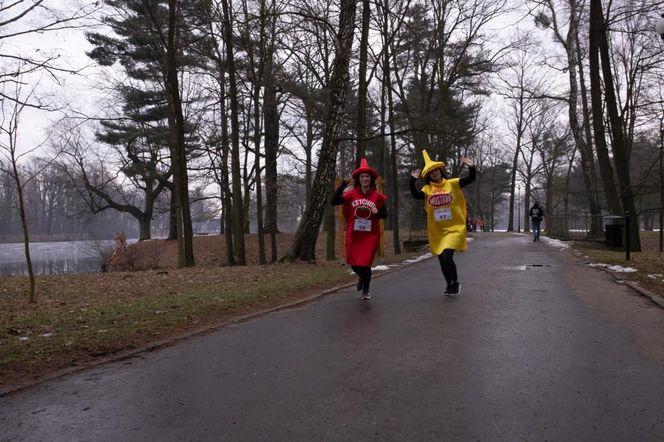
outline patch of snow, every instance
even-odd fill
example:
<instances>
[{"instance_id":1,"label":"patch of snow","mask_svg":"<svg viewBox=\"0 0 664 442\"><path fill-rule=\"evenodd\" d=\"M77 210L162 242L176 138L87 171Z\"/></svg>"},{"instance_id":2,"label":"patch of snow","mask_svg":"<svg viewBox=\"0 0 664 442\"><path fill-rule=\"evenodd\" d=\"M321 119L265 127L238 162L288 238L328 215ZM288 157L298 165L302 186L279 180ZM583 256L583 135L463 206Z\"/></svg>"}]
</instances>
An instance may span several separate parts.
<instances>
[{"instance_id":1,"label":"patch of snow","mask_svg":"<svg viewBox=\"0 0 664 442\"><path fill-rule=\"evenodd\" d=\"M407 263L411 263L418 262L425 259L429 258L432 256L429 252L425 254L405 261Z\"/></svg>"},{"instance_id":2,"label":"patch of snow","mask_svg":"<svg viewBox=\"0 0 664 442\"><path fill-rule=\"evenodd\" d=\"M539 238L545 241L544 242L548 245L559 248L560 249L568 249L571 245L566 242L555 239L543 236Z\"/></svg>"},{"instance_id":3,"label":"patch of snow","mask_svg":"<svg viewBox=\"0 0 664 442\"><path fill-rule=\"evenodd\" d=\"M589 263L588 266L591 267L602 267L614 272L618 272L627 273L636 272L639 270L629 267L624 267L617 265L612 265L601 263Z\"/></svg>"},{"instance_id":4,"label":"patch of snow","mask_svg":"<svg viewBox=\"0 0 664 442\"><path fill-rule=\"evenodd\" d=\"M372 271L382 271L389 270L389 267L386 265L377 265L379 266L372 267Z\"/></svg>"}]
</instances>

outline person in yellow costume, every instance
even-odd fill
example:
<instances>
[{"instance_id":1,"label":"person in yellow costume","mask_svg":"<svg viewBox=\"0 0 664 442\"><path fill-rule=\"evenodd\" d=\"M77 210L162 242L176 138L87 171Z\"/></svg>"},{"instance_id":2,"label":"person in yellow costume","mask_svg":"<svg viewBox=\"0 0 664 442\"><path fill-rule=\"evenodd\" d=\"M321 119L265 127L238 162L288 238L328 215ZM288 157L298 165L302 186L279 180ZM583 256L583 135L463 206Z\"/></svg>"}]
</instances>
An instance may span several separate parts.
<instances>
[{"instance_id":1,"label":"person in yellow costume","mask_svg":"<svg viewBox=\"0 0 664 442\"><path fill-rule=\"evenodd\" d=\"M438 257L443 275L447 285L445 295L459 295L460 289L456 265L453 258L455 251L465 251L467 247L466 233L467 225L466 200L462 188L475 181L476 175L476 169L472 160L464 156L460 156L460 163L469 167L469 174L462 178L446 179L444 175L445 162L439 161L432 161L426 150L422 150L425 164L423 170L416 169L411 172L410 189L413 198L424 200L427 219L428 238L431 253ZM416 187L416 181L420 178L424 180L425 184L419 191Z\"/></svg>"}]
</instances>

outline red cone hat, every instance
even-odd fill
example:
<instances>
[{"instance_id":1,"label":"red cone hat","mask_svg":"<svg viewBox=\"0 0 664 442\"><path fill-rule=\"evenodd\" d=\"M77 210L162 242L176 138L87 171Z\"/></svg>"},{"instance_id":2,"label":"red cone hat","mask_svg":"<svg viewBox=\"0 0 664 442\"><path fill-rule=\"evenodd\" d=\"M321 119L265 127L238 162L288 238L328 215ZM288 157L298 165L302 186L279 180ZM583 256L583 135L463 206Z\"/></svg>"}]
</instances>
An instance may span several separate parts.
<instances>
[{"instance_id":1,"label":"red cone hat","mask_svg":"<svg viewBox=\"0 0 664 442\"><path fill-rule=\"evenodd\" d=\"M378 179L378 172L374 169L369 167L367 162L365 158L362 158L361 162L360 167L353 171L352 173L352 177L355 178L360 174L363 173L367 173L374 177L374 179Z\"/></svg>"}]
</instances>

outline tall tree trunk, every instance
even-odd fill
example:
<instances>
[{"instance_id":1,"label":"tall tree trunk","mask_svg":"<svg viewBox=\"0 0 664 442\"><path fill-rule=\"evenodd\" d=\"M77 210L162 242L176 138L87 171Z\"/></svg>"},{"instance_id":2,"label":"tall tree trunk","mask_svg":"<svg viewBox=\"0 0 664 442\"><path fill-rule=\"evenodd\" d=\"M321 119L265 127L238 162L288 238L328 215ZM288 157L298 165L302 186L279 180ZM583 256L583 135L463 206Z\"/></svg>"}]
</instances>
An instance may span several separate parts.
<instances>
[{"instance_id":1,"label":"tall tree trunk","mask_svg":"<svg viewBox=\"0 0 664 442\"><path fill-rule=\"evenodd\" d=\"M149 216L146 212L144 215L138 218L139 226L139 241L142 241L151 239L151 213Z\"/></svg>"},{"instance_id":2,"label":"tall tree trunk","mask_svg":"<svg viewBox=\"0 0 664 442\"><path fill-rule=\"evenodd\" d=\"M524 130L523 113L524 106L523 87L519 93L519 101L518 105L519 113L517 124L517 134L516 147L512 162L510 186L509 213L507 231L514 231L514 212L515 200L516 178L518 166L518 161L520 154ZM516 217L520 216L518 213Z\"/></svg>"},{"instance_id":3,"label":"tall tree trunk","mask_svg":"<svg viewBox=\"0 0 664 442\"><path fill-rule=\"evenodd\" d=\"M336 214L337 212L332 205L328 204L325 208L324 223L324 229L326 232L326 261L334 261L336 258ZM329 198L331 198L333 190L330 190Z\"/></svg>"},{"instance_id":4,"label":"tall tree trunk","mask_svg":"<svg viewBox=\"0 0 664 442\"><path fill-rule=\"evenodd\" d=\"M588 150L589 156L593 160L591 164L592 166L589 171L590 175L591 188L586 188L596 196L589 198L589 206L592 217L590 227L588 234L588 238L600 238L603 230L601 215L601 206L598 196L598 185L596 173L596 169L592 147L593 143L591 124L591 115L589 107L585 79L584 66L581 54L582 54L578 32L578 22L575 36L576 58L579 76L580 94L582 105L583 124L582 124L586 139L585 146ZM592 209L597 206L596 210Z\"/></svg>"},{"instance_id":5,"label":"tall tree trunk","mask_svg":"<svg viewBox=\"0 0 664 442\"><path fill-rule=\"evenodd\" d=\"M177 211L176 209L178 205L176 195L173 186L169 187L170 193L170 198L169 221L169 229L168 233L167 240L178 240L177 227Z\"/></svg>"},{"instance_id":6,"label":"tall tree trunk","mask_svg":"<svg viewBox=\"0 0 664 442\"><path fill-rule=\"evenodd\" d=\"M393 100L391 75L389 33L388 25L389 21L389 5L386 1L386 5L382 5L383 31L383 89L387 99L387 121L389 125L390 137L390 172L391 178L390 182L391 204L392 208L389 212L393 234L393 243L394 253L398 255L401 254L399 215L399 199L397 159L395 128L394 105ZM383 128L382 138L385 139L384 124L380 126Z\"/></svg>"},{"instance_id":7,"label":"tall tree trunk","mask_svg":"<svg viewBox=\"0 0 664 442\"><path fill-rule=\"evenodd\" d=\"M188 183L184 119L180 95L177 64L178 45L177 36L178 32L177 23L179 0L169 0L168 37L166 55L167 76L166 81L168 92L170 109L174 122L171 126L171 154L174 167L173 175L174 185L174 191L176 195L176 211L178 232L178 263L180 267L189 267L195 265L193 249L193 232L190 213L188 190Z\"/></svg>"},{"instance_id":8,"label":"tall tree trunk","mask_svg":"<svg viewBox=\"0 0 664 442\"><path fill-rule=\"evenodd\" d=\"M278 187L277 158L279 143L279 119L277 103L277 94L273 70L273 51L268 51L266 62L264 76L265 91L263 104L264 108L265 148L265 175L266 197L266 228L270 235L271 249L270 262L277 262L277 254L276 235L278 232L278 217L277 213L278 201Z\"/></svg>"},{"instance_id":9,"label":"tall tree trunk","mask_svg":"<svg viewBox=\"0 0 664 442\"><path fill-rule=\"evenodd\" d=\"M604 21L601 3L594 4L595 0L591 0L589 43L589 69L591 96L591 105L595 146L603 187L609 210L612 214L623 214L618 197L614 176L613 168L610 162L604 127L602 84L600 72L599 50L601 35L604 29Z\"/></svg>"},{"instance_id":10,"label":"tall tree trunk","mask_svg":"<svg viewBox=\"0 0 664 442\"><path fill-rule=\"evenodd\" d=\"M235 239L236 262L239 265L246 265L245 241L244 237L243 206L241 186L240 160L238 102L238 95L234 56L233 35L231 18L228 0L222 0L222 5L224 17L224 36L226 46L227 68L230 90L229 90L231 114L231 137L232 141L231 156L232 182L232 190L233 208L232 206L234 241Z\"/></svg>"},{"instance_id":11,"label":"tall tree trunk","mask_svg":"<svg viewBox=\"0 0 664 442\"><path fill-rule=\"evenodd\" d=\"M355 168L359 167L361 159L366 156L366 147L367 143L366 138L367 114L367 73L368 41L370 22L370 0L362 0L363 9L362 10L362 21L360 47L359 70L357 121L357 146L355 162Z\"/></svg>"},{"instance_id":12,"label":"tall tree trunk","mask_svg":"<svg viewBox=\"0 0 664 442\"><path fill-rule=\"evenodd\" d=\"M18 204L18 208L23 235L24 245L24 251L29 279L29 303L36 303L36 282L31 257L29 243L29 232L23 189L17 165L17 161L14 155L14 150L12 149L11 161L12 167L12 172L17 191ZM12 134L8 135L13 138L16 135Z\"/></svg>"},{"instance_id":13,"label":"tall tree trunk","mask_svg":"<svg viewBox=\"0 0 664 442\"><path fill-rule=\"evenodd\" d=\"M306 136L305 161L305 200L307 203L310 201L313 177L313 162L312 153L314 145L314 118L313 105L305 103L305 110L307 119Z\"/></svg>"},{"instance_id":14,"label":"tall tree trunk","mask_svg":"<svg viewBox=\"0 0 664 442\"><path fill-rule=\"evenodd\" d=\"M622 119L619 113L611 68L606 21L603 16L601 0L591 0L591 25L602 25L594 28L598 38L607 109L612 135L612 148L613 156L620 187L619 192L623 208L629 214L630 240L631 250L637 252L641 251L638 217L634 201L633 191L629 174L630 156L628 151L623 129L624 127Z\"/></svg>"},{"instance_id":15,"label":"tall tree trunk","mask_svg":"<svg viewBox=\"0 0 664 442\"><path fill-rule=\"evenodd\" d=\"M220 98L220 113L221 119L220 123L221 129L221 163L219 166L221 170L222 194L225 220L224 224L225 228L224 232L226 249L225 266L232 266L236 265L233 238L233 206L231 185L228 172L230 153L230 144L228 130L228 120L227 116L228 112L226 105L226 93L224 77L225 71L224 67L220 66L219 76Z\"/></svg>"},{"instance_id":16,"label":"tall tree trunk","mask_svg":"<svg viewBox=\"0 0 664 442\"><path fill-rule=\"evenodd\" d=\"M315 261L315 255L316 243L325 207L328 203L327 197L335 176L335 163L342 130L345 100L349 82L349 68L355 23L355 0L341 0L335 59L329 87L330 93L324 136L319 158L318 166L309 202L297 231L293 244L283 259L288 259L292 261L299 258L305 261Z\"/></svg>"},{"instance_id":17,"label":"tall tree trunk","mask_svg":"<svg viewBox=\"0 0 664 442\"><path fill-rule=\"evenodd\" d=\"M267 263L265 251L265 229L263 215L263 195L261 165L262 124L262 110L260 93L264 85L264 73L266 54L266 15L265 0L260 1L260 31L258 62L256 63L248 28L249 18L249 14L247 8L247 3L243 1L244 14L247 24L244 34L244 43L247 48L247 53L249 61L248 68L248 75L251 79L253 88L253 94L254 146L255 150L254 154L255 176L256 208L257 232L259 263L263 265ZM248 189L245 197L249 195Z\"/></svg>"},{"instance_id":18,"label":"tall tree trunk","mask_svg":"<svg viewBox=\"0 0 664 442\"><path fill-rule=\"evenodd\" d=\"M254 85L254 143L255 153L254 158L256 174L255 182L256 196L256 211L259 263L266 264L264 229L263 214L262 189L260 152L261 148L261 117L260 94L260 83Z\"/></svg>"},{"instance_id":19,"label":"tall tree trunk","mask_svg":"<svg viewBox=\"0 0 664 442\"><path fill-rule=\"evenodd\" d=\"M584 184L587 192L587 201L589 210L593 220L598 219L601 214L601 209L596 191L595 178L594 158L590 143L590 139L584 139L583 126L579 124L578 110L579 108L578 103L579 91L576 66L580 66L580 75L582 75L582 66L577 62L581 55L577 50L579 48L578 37L578 14L576 0L570 0L570 20L565 47L567 54L569 82L570 86L568 105L568 116L570 127L577 149L580 153ZM589 233L592 236L595 232L591 230Z\"/></svg>"}]
</instances>

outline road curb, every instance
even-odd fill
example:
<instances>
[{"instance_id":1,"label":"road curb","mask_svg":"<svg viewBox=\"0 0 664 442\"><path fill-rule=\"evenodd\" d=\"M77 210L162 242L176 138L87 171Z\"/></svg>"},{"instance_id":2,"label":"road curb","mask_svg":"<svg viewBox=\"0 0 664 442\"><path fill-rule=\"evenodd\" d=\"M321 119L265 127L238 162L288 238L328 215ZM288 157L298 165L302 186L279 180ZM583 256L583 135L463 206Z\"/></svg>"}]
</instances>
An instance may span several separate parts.
<instances>
[{"instance_id":1,"label":"road curb","mask_svg":"<svg viewBox=\"0 0 664 442\"><path fill-rule=\"evenodd\" d=\"M34 387L49 381L114 362L118 362L131 359L145 353L172 346L182 341L214 332L225 327L253 320L274 312L294 308L306 304L343 289L354 286L357 282L350 282L335 286L312 295L291 302L226 320L216 324L192 330L176 337L155 342L129 350L119 352L112 355L95 360L80 366L66 368L35 379L31 381L7 388L0 389L0 397L8 396ZM394 265L395 267L373 274L372 279L378 278L432 258L431 256L421 260L410 262L405 261Z\"/></svg>"},{"instance_id":2,"label":"road curb","mask_svg":"<svg viewBox=\"0 0 664 442\"><path fill-rule=\"evenodd\" d=\"M593 268L600 270L612 276L616 283L625 285L629 287L640 295L648 299L655 304L664 309L664 298L646 289L636 282L625 279L622 273L612 271L606 267L600 266L594 266ZM580 252L574 251L584 262L587 266L592 263L587 257Z\"/></svg>"}]
</instances>

